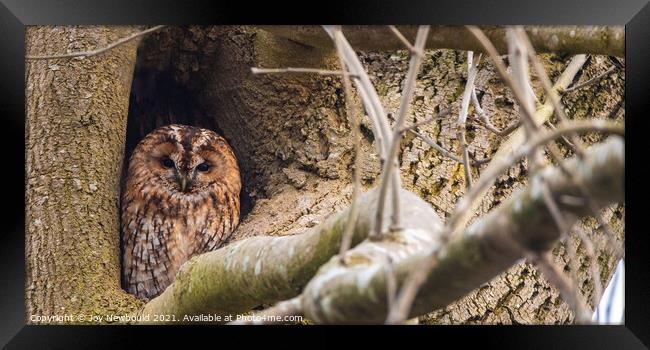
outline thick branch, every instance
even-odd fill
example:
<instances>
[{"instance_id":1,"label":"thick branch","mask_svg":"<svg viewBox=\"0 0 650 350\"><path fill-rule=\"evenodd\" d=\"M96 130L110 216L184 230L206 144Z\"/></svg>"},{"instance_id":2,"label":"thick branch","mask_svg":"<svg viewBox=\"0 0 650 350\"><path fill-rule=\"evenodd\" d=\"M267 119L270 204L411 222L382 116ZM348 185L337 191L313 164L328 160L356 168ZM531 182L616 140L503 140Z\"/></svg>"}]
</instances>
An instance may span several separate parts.
<instances>
[{"instance_id":1,"label":"thick branch","mask_svg":"<svg viewBox=\"0 0 650 350\"><path fill-rule=\"evenodd\" d=\"M595 54L610 55L624 57L624 26L529 26L525 28L537 52L542 53L554 52L568 54ZM360 26L344 26L343 31L350 44L358 50L371 50L375 51L404 49L404 43L386 26ZM451 49L480 52L484 52L482 46L476 41L472 35L459 26L433 26L426 45L426 49ZM332 47L332 42L320 27L292 25L294 26L261 26L261 28L282 37L307 45L317 47ZM500 53L505 54L507 50L504 27L481 27ZM408 39L414 38L418 26L398 26L399 31Z\"/></svg>"},{"instance_id":2,"label":"thick branch","mask_svg":"<svg viewBox=\"0 0 650 350\"><path fill-rule=\"evenodd\" d=\"M439 255L439 260L417 295L410 316L417 316L444 306L458 299L508 268L531 251L543 252L551 249L560 235L544 202L541 189L542 179L556 198L564 195L581 196L578 191L558 168L546 168L536 175L527 188L475 223L449 243ZM348 253L355 254L359 263L351 267L342 267L337 259L331 259L307 285L303 294L303 310L306 317L320 323L382 323L387 313L386 296L385 251L389 252L394 265L395 274L398 284L402 283L409 273L421 267L437 248L436 235L441 232L411 227L395 236L394 240L387 242L363 242ZM611 137L605 142L589 149L583 159L574 158L566 164L590 190L600 207L623 200L624 145L620 137ZM586 215L590 212L584 206L571 206L558 202L568 223L574 222L578 217Z\"/></svg>"},{"instance_id":3,"label":"thick branch","mask_svg":"<svg viewBox=\"0 0 650 350\"><path fill-rule=\"evenodd\" d=\"M295 297L316 273L318 268L339 252L343 232L349 216L349 208L331 216L322 224L300 235L278 237L258 236L236 242L221 249L195 257L182 266L174 282L159 296L149 301L141 312L142 316L156 314L175 315L177 320L182 321L185 315L211 314L228 315L246 312L259 305ZM369 191L358 197L358 205L361 209L353 232L352 245L356 245L365 238L373 225L378 191ZM405 219L415 222L421 222L425 217L418 218L405 214ZM411 194L413 202L418 199Z\"/></svg>"}]
</instances>

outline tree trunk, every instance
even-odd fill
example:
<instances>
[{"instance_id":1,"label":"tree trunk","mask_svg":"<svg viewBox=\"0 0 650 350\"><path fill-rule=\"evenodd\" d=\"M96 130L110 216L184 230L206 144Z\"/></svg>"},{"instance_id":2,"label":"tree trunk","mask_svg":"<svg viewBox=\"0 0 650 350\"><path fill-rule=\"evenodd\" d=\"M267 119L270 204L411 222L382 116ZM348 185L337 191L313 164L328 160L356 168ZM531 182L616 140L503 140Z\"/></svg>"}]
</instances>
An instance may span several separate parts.
<instances>
[{"instance_id":1,"label":"tree trunk","mask_svg":"<svg viewBox=\"0 0 650 350\"><path fill-rule=\"evenodd\" d=\"M27 195L28 314L52 314L59 309L95 313L133 310L141 304L119 289L118 193L122 153L127 157L139 139L159 125L177 122L208 127L224 135L236 153L242 173L242 221L234 236L236 240L259 235L287 235L303 232L349 204L351 192L352 145L340 77L303 74L252 75L250 68L308 67L339 70L334 49L311 47L250 26L228 27L169 27L144 39L135 57L135 43L120 46L105 54L87 59L39 61L28 64ZM461 300L421 318L424 323L569 323L574 319L569 309L533 266L522 262ZM430 203L442 219L453 211L456 200L466 192L462 165L441 155L421 140L407 135L401 145L400 165L403 185ZM419 76L408 122L422 121L444 107L452 107L452 115L458 112L467 71L464 51L428 50ZM40 27L27 30L28 54L57 53L100 46L133 32L134 28L62 28ZM617 71L593 86L567 94L563 99L573 119L604 118L621 121L624 114L624 71ZM388 113L397 111L408 62L408 51L365 52L359 53ZM517 120L520 114L510 91L502 84L489 60L483 60L475 83L482 106L497 127L504 128ZM527 164L523 162L499 178L482 202L480 216L496 206L526 182ZM362 185L366 190L378 184L380 170L368 119L362 119L363 142ZM470 154L478 160L493 155L503 139L474 124L467 129ZM421 126L420 130L457 155L459 146L452 117ZM578 286L586 299L594 292L584 248L572 239L570 246L580 257ZM617 262L594 232L602 281L608 281ZM576 79L583 81L607 69L612 64L607 56L592 56ZM549 54L541 55L552 81L562 72L570 57ZM602 213L623 241L623 208L617 205ZM566 248L562 245L554 250L557 265L568 269ZM598 224L591 218L580 223L590 233ZM126 128L126 114L132 75L134 80ZM590 144L601 138L592 133L582 138ZM544 95L533 75L534 89L538 97ZM474 179L480 175L481 168L473 170Z\"/></svg>"},{"instance_id":2,"label":"tree trunk","mask_svg":"<svg viewBox=\"0 0 650 350\"><path fill-rule=\"evenodd\" d=\"M121 314L137 309L142 303L122 290L120 284L118 199L119 195L119 171L123 155L129 93L135 61L136 43L129 43L99 56L83 59L42 60L27 62L26 187L26 255L27 263L26 296L27 322L32 322L31 316L66 315L103 315L107 313ZM101 47L138 30L134 27L40 27L29 26L26 33L26 49L28 54L57 54ZM54 319L53 323L70 323L71 319Z\"/></svg>"}]
</instances>

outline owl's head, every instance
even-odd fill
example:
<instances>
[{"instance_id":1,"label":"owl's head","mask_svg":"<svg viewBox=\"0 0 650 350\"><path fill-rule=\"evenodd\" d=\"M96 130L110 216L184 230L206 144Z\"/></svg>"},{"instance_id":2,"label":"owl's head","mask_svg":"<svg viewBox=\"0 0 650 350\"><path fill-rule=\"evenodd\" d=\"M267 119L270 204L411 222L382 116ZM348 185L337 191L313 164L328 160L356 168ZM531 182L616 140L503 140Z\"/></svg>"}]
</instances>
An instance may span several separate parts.
<instances>
[{"instance_id":1,"label":"owl's head","mask_svg":"<svg viewBox=\"0 0 650 350\"><path fill-rule=\"evenodd\" d=\"M172 195L189 196L208 194L215 186L222 187L230 192L238 194L241 187L240 175L235 156L225 139L210 130L184 125L173 124L158 128L142 139L136 147L132 155L129 166L129 176L131 181L141 182L139 187L154 190L164 190Z\"/></svg>"}]
</instances>

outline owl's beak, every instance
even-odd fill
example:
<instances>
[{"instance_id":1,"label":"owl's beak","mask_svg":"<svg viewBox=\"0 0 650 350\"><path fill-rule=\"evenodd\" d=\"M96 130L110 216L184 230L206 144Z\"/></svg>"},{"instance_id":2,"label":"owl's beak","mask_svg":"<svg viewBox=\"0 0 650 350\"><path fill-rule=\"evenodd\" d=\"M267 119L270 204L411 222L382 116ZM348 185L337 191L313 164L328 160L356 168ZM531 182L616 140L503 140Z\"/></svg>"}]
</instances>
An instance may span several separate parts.
<instances>
[{"instance_id":1,"label":"owl's beak","mask_svg":"<svg viewBox=\"0 0 650 350\"><path fill-rule=\"evenodd\" d=\"M181 191L184 192L190 187L191 183L191 181L185 176L181 176L180 179Z\"/></svg>"}]
</instances>

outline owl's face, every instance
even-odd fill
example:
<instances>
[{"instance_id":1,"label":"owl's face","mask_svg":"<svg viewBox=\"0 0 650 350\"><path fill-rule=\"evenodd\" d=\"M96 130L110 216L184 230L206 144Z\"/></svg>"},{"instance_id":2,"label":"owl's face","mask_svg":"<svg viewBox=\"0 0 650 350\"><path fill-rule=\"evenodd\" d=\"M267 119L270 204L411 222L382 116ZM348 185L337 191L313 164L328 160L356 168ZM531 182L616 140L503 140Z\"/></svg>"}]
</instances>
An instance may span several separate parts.
<instances>
[{"instance_id":1,"label":"owl's face","mask_svg":"<svg viewBox=\"0 0 650 350\"><path fill-rule=\"evenodd\" d=\"M211 187L218 186L223 186L230 191L238 193L241 186L238 168L235 156L226 141L220 136L210 130L182 125L168 125L157 129L148 135L136 146L131 161L130 173L139 173L152 181L142 185L146 187L153 186L155 190L163 190L172 196L189 197L199 196L208 193Z\"/></svg>"}]
</instances>

